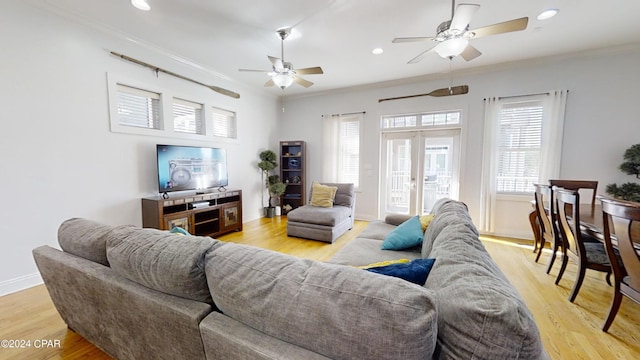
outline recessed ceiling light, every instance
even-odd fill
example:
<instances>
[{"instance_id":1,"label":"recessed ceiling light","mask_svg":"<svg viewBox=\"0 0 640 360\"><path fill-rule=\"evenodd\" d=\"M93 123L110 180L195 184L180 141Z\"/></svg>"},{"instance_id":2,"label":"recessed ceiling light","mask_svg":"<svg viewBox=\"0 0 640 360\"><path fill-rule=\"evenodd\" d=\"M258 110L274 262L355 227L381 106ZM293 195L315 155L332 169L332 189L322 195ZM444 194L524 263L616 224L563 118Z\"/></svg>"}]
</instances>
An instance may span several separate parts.
<instances>
[{"instance_id":1,"label":"recessed ceiling light","mask_svg":"<svg viewBox=\"0 0 640 360\"><path fill-rule=\"evenodd\" d=\"M376 48L372 50L372 54L377 55L381 54L385 51L381 48Z\"/></svg>"},{"instance_id":2,"label":"recessed ceiling light","mask_svg":"<svg viewBox=\"0 0 640 360\"><path fill-rule=\"evenodd\" d=\"M560 11L557 9L547 9L539 14L537 17L538 20L545 20L554 17Z\"/></svg>"},{"instance_id":3,"label":"recessed ceiling light","mask_svg":"<svg viewBox=\"0 0 640 360\"><path fill-rule=\"evenodd\" d=\"M148 4L146 0L131 0L131 4L138 9L144 11L150 11L151 8L149 4Z\"/></svg>"}]
</instances>

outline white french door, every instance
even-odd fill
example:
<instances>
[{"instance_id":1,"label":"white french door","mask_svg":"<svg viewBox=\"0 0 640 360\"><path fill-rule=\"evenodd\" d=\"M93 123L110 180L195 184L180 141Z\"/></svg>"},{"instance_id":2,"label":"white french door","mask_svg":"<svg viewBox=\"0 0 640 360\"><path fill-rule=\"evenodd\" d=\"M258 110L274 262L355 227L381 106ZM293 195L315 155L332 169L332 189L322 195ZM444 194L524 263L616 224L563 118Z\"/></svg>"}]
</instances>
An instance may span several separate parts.
<instances>
[{"instance_id":1,"label":"white french door","mask_svg":"<svg viewBox=\"0 0 640 360\"><path fill-rule=\"evenodd\" d=\"M381 140L381 146L380 211L381 217L391 214L423 215L430 212L436 200L446 197L457 199L459 188L460 140L460 129L450 130L420 130L382 133Z\"/></svg>"}]
</instances>

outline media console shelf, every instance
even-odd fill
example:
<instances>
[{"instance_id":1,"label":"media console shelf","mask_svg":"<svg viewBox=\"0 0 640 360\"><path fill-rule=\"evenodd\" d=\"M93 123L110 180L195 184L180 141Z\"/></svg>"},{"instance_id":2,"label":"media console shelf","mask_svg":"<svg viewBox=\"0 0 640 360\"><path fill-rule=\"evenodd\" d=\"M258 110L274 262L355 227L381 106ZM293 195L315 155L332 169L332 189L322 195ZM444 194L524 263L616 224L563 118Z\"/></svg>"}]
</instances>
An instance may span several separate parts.
<instances>
[{"instance_id":1,"label":"media console shelf","mask_svg":"<svg viewBox=\"0 0 640 360\"><path fill-rule=\"evenodd\" d=\"M215 192L185 196L173 197L166 199L160 197L142 198L143 227L164 230L170 230L175 227L180 227L195 235L215 237L228 232L242 230L242 190L230 190L223 192Z\"/></svg>"}]
</instances>

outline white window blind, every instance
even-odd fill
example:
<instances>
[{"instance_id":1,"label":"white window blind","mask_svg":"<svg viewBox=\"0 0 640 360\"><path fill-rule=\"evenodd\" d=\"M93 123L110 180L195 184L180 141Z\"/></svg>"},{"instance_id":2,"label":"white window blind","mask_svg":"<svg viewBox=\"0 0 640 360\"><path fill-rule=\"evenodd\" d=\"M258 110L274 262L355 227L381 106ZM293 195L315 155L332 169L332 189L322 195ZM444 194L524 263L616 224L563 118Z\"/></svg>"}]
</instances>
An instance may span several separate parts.
<instances>
[{"instance_id":1,"label":"white window blind","mask_svg":"<svg viewBox=\"0 0 640 360\"><path fill-rule=\"evenodd\" d=\"M237 138L237 131L236 114L232 112L221 109L216 108L212 108L213 118L213 136L228 138L234 139Z\"/></svg>"},{"instance_id":2,"label":"white window blind","mask_svg":"<svg viewBox=\"0 0 640 360\"><path fill-rule=\"evenodd\" d=\"M497 193L528 193L533 192L533 184L538 181L540 168L543 114L543 105L541 101L508 103L502 105L499 111L497 163L496 189Z\"/></svg>"},{"instance_id":3,"label":"white window blind","mask_svg":"<svg viewBox=\"0 0 640 360\"><path fill-rule=\"evenodd\" d=\"M118 121L119 125L155 129L160 129L161 118L160 115L160 94L119 84L117 84L117 105Z\"/></svg>"},{"instance_id":4,"label":"white window blind","mask_svg":"<svg viewBox=\"0 0 640 360\"><path fill-rule=\"evenodd\" d=\"M338 172L339 182L352 183L357 187L359 183L360 133L360 120L361 116L351 117L341 118L340 125L340 139L339 170Z\"/></svg>"},{"instance_id":5,"label":"white window blind","mask_svg":"<svg viewBox=\"0 0 640 360\"><path fill-rule=\"evenodd\" d=\"M174 122L173 127L174 131L178 132L203 135L205 134L204 124L202 120L202 104L192 102L175 98L173 100L173 112Z\"/></svg>"}]
</instances>

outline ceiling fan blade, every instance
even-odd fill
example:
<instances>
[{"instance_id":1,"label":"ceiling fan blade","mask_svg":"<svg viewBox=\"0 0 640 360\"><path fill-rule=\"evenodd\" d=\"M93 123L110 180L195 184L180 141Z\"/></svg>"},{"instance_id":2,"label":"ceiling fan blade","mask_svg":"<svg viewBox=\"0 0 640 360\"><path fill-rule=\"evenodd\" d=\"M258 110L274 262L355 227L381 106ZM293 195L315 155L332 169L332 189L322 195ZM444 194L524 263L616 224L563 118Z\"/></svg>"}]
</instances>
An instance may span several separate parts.
<instances>
[{"instance_id":1,"label":"ceiling fan blade","mask_svg":"<svg viewBox=\"0 0 640 360\"><path fill-rule=\"evenodd\" d=\"M482 53L470 44L469 43L460 55L460 56L464 58L465 61L470 61L481 55Z\"/></svg>"},{"instance_id":2,"label":"ceiling fan blade","mask_svg":"<svg viewBox=\"0 0 640 360\"><path fill-rule=\"evenodd\" d=\"M522 18L516 19L483 27L476 29L470 31L476 35L472 36L475 38L485 36L511 32L518 31L526 29L528 22L528 17L524 17Z\"/></svg>"},{"instance_id":3,"label":"ceiling fan blade","mask_svg":"<svg viewBox=\"0 0 640 360\"><path fill-rule=\"evenodd\" d=\"M270 87L275 85L275 84L272 79L269 79L264 85L264 87Z\"/></svg>"},{"instance_id":4,"label":"ceiling fan blade","mask_svg":"<svg viewBox=\"0 0 640 360\"><path fill-rule=\"evenodd\" d=\"M298 74L306 75L311 74L323 74L323 71L321 67L309 67L311 68L295 69L295 72Z\"/></svg>"},{"instance_id":5,"label":"ceiling fan blade","mask_svg":"<svg viewBox=\"0 0 640 360\"><path fill-rule=\"evenodd\" d=\"M306 88L307 88L313 85L313 83L304 79L300 77L296 76L295 78L294 76L294 81L300 85Z\"/></svg>"},{"instance_id":6,"label":"ceiling fan blade","mask_svg":"<svg viewBox=\"0 0 640 360\"><path fill-rule=\"evenodd\" d=\"M480 5L472 4L459 4L456 8L453 18L450 25L450 29L454 29L459 30L462 34L470 22L473 16L480 7Z\"/></svg>"},{"instance_id":7,"label":"ceiling fan blade","mask_svg":"<svg viewBox=\"0 0 640 360\"><path fill-rule=\"evenodd\" d=\"M399 38L394 38L392 41L392 43L396 43L413 42L419 42L433 40L433 37L401 37Z\"/></svg>"},{"instance_id":8,"label":"ceiling fan blade","mask_svg":"<svg viewBox=\"0 0 640 360\"><path fill-rule=\"evenodd\" d=\"M413 64L417 63L423 59L425 55L434 49L436 47L433 47L429 49L424 51L415 57L413 59L409 60L407 64Z\"/></svg>"},{"instance_id":9,"label":"ceiling fan blade","mask_svg":"<svg viewBox=\"0 0 640 360\"><path fill-rule=\"evenodd\" d=\"M239 69L239 71L244 72L258 72L267 73L271 71L272 70L264 70L248 69Z\"/></svg>"},{"instance_id":10,"label":"ceiling fan blade","mask_svg":"<svg viewBox=\"0 0 640 360\"><path fill-rule=\"evenodd\" d=\"M276 69L280 70L284 69L284 66L282 60L279 58L268 56L268 57L270 61Z\"/></svg>"}]
</instances>

